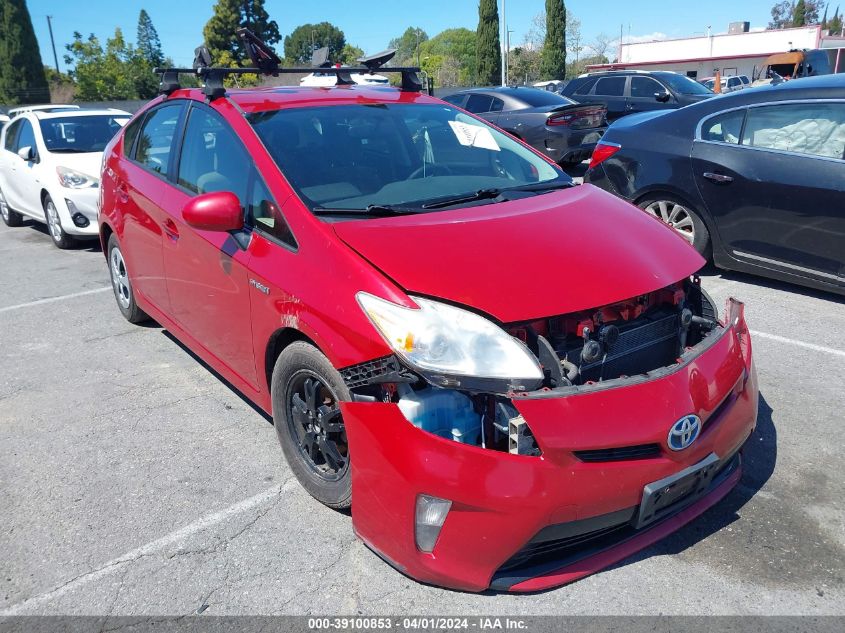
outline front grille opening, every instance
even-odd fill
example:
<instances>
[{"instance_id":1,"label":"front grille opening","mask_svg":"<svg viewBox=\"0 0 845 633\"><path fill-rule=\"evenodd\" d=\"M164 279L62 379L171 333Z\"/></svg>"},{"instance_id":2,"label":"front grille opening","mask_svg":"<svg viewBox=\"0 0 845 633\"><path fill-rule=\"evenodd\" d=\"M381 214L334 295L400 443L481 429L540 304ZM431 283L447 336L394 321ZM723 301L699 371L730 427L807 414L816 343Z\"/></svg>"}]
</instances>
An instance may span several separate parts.
<instances>
[{"instance_id":1,"label":"front grille opening","mask_svg":"<svg viewBox=\"0 0 845 633\"><path fill-rule=\"evenodd\" d=\"M581 461L590 463L599 462L624 461L629 460L646 459L659 456L661 451L659 444L654 443L631 446L588 450L574 451L574 455Z\"/></svg>"}]
</instances>

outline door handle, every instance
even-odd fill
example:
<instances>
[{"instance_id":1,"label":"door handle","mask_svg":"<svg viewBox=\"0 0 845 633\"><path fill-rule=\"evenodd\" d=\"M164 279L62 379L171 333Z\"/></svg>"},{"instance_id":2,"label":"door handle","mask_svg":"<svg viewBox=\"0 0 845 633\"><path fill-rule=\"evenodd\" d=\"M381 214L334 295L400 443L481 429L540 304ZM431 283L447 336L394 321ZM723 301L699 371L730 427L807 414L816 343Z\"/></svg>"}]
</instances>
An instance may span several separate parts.
<instances>
[{"instance_id":1,"label":"door handle","mask_svg":"<svg viewBox=\"0 0 845 633\"><path fill-rule=\"evenodd\" d=\"M727 175L710 172L703 173L703 177L716 183L725 184L733 182L733 177Z\"/></svg>"},{"instance_id":2,"label":"door handle","mask_svg":"<svg viewBox=\"0 0 845 633\"><path fill-rule=\"evenodd\" d=\"M175 223L172 219L167 219L163 225L163 229L168 238L175 242L179 239L179 232L177 227Z\"/></svg>"}]
</instances>

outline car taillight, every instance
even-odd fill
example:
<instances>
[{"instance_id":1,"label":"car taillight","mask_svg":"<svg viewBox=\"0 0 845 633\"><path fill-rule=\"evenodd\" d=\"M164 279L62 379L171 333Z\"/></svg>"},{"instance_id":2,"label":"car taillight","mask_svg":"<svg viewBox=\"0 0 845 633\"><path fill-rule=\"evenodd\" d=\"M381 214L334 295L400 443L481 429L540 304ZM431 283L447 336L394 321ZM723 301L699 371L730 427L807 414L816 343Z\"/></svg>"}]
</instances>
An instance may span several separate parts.
<instances>
[{"instance_id":1,"label":"car taillight","mask_svg":"<svg viewBox=\"0 0 845 633\"><path fill-rule=\"evenodd\" d=\"M600 164L613 155L621 149L621 145L600 141L595 147L589 163L589 170Z\"/></svg>"},{"instance_id":2,"label":"car taillight","mask_svg":"<svg viewBox=\"0 0 845 633\"><path fill-rule=\"evenodd\" d=\"M550 116L547 120L547 125L552 126L566 126L570 124L576 115L572 114L559 114Z\"/></svg>"}]
</instances>

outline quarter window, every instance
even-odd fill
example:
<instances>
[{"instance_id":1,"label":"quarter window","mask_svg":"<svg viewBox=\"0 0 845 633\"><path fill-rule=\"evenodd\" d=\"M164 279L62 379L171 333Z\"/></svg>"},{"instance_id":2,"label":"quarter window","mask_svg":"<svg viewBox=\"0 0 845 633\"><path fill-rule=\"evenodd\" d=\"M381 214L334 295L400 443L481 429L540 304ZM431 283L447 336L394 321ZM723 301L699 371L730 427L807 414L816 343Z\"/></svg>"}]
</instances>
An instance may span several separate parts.
<instances>
[{"instance_id":1,"label":"quarter window","mask_svg":"<svg viewBox=\"0 0 845 633\"><path fill-rule=\"evenodd\" d=\"M16 140L21 124L21 119L8 125L5 134L4 147L7 151L16 152Z\"/></svg>"},{"instance_id":2,"label":"quarter window","mask_svg":"<svg viewBox=\"0 0 845 633\"><path fill-rule=\"evenodd\" d=\"M126 127L123 138L123 154L128 158L132 158L131 154L136 137L137 138L141 125L142 118L138 118Z\"/></svg>"},{"instance_id":3,"label":"quarter window","mask_svg":"<svg viewBox=\"0 0 845 633\"><path fill-rule=\"evenodd\" d=\"M282 215L278 206L273 199L264 181L256 174L250 197L249 216L251 224L257 229L266 233L284 243L295 247L296 243L287 223Z\"/></svg>"},{"instance_id":4,"label":"quarter window","mask_svg":"<svg viewBox=\"0 0 845 633\"><path fill-rule=\"evenodd\" d=\"M196 194L200 194L219 191L228 191L234 193L241 202L242 207L245 205L252 162L240 143L226 122L216 114L201 107L193 107L190 111L178 167L178 184Z\"/></svg>"},{"instance_id":5,"label":"quarter window","mask_svg":"<svg viewBox=\"0 0 845 633\"><path fill-rule=\"evenodd\" d=\"M631 78L631 97L638 98L649 98L654 99L655 94L665 92L665 88L655 80L648 77L640 77L636 76Z\"/></svg>"},{"instance_id":6,"label":"quarter window","mask_svg":"<svg viewBox=\"0 0 845 633\"><path fill-rule=\"evenodd\" d=\"M845 158L845 103L813 103L770 106L749 109L742 140L743 145L839 159Z\"/></svg>"},{"instance_id":7,"label":"quarter window","mask_svg":"<svg viewBox=\"0 0 845 633\"><path fill-rule=\"evenodd\" d=\"M626 77L622 76L620 77L606 77L599 79L596 85L595 94L605 96L623 96L625 87Z\"/></svg>"},{"instance_id":8,"label":"quarter window","mask_svg":"<svg viewBox=\"0 0 845 633\"><path fill-rule=\"evenodd\" d=\"M589 78L584 81L581 86L580 86L575 90L574 94L579 95L587 95L591 91L592 87L596 84L597 80L596 78Z\"/></svg>"},{"instance_id":9,"label":"quarter window","mask_svg":"<svg viewBox=\"0 0 845 633\"><path fill-rule=\"evenodd\" d=\"M173 139L182 109L182 104L173 104L156 109L147 116L140 133L135 154L135 160L151 171L165 175L167 174Z\"/></svg>"},{"instance_id":10,"label":"quarter window","mask_svg":"<svg viewBox=\"0 0 845 633\"><path fill-rule=\"evenodd\" d=\"M745 114L745 110L738 110L718 115L707 120L702 126L701 136L702 140L735 144L739 143Z\"/></svg>"}]
</instances>

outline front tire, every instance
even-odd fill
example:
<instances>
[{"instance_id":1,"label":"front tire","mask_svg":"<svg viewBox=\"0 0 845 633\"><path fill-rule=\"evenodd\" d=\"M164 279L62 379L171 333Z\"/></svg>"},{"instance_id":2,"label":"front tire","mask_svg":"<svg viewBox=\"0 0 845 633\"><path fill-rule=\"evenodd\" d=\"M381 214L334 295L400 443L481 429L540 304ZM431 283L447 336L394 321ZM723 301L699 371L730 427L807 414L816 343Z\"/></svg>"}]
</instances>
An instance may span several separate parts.
<instances>
[{"instance_id":1,"label":"front tire","mask_svg":"<svg viewBox=\"0 0 845 633\"><path fill-rule=\"evenodd\" d=\"M61 225L61 221L56 207L50 196L46 195L44 199L44 212L49 232L55 246L62 250L71 248L77 243L74 239L64 231Z\"/></svg>"},{"instance_id":2,"label":"front tire","mask_svg":"<svg viewBox=\"0 0 845 633\"><path fill-rule=\"evenodd\" d=\"M1 189L0 192L0 215L7 226L12 228L19 227L23 224L23 216L19 213L11 209L8 204Z\"/></svg>"},{"instance_id":3,"label":"front tire","mask_svg":"<svg viewBox=\"0 0 845 633\"><path fill-rule=\"evenodd\" d=\"M137 305L122 252L117 237L113 233L108 240L107 253L111 282L119 310L130 323L140 323L149 319L148 315Z\"/></svg>"},{"instance_id":4,"label":"front tire","mask_svg":"<svg viewBox=\"0 0 845 633\"><path fill-rule=\"evenodd\" d=\"M692 206L676 197L669 194L658 194L639 201L638 206L646 212L662 221L684 238L700 255L709 260L711 253L711 243L708 229L699 214Z\"/></svg>"},{"instance_id":5,"label":"front tire","mask_svg":"<svg viewBox=\"0 0 845 633\"><path fill-rule=\"evenodd\" d=\"M351 507L351 479L349 447L339 407L339 402L351 400L350 394L340 375L320 351L307 342L295 341L285 348L276 360L271 383L274 426L286 459L294 474L302 485L315 499L332 508L345 509Z\"/></svg>"}]
</instances>

